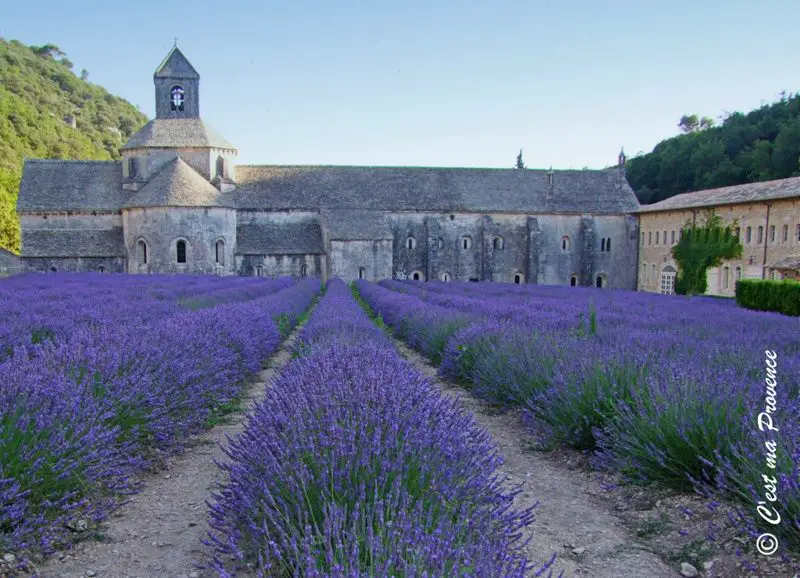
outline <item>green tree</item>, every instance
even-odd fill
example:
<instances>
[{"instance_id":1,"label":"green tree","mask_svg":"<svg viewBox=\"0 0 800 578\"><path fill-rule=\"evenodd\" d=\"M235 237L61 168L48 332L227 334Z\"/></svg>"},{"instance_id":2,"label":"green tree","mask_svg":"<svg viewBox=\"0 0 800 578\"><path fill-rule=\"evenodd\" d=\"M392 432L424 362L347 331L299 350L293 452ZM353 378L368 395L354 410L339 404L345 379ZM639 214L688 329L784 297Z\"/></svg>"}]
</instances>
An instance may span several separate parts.
<instances>
[{"instance_id":1,"label":"green tree","mask_svg":"<svg viewBox=\"0 0 800 578\"><path fill-rule=\"evenodd\" d=\"M720 218L710 211L702 225L694 225L689 220L685 225L680 240L672 249L672 255L678 265L678 272L675 285L675 291L679 294L704 294L707 289L706 273L709 268L719 266L723 260L737 258L741 256L743 249L738 237L733 234L733 230L737 225L736 221L729 225L723 225Z\"/></svg>"},{"instance_id":2,"label":"green tree","mask_svg":"<svg viewBox=\"0 0 800 578\"><path fill-rule=\"evenodd\" d=\"M524 169L526 168L523 161L523 156L522 149L520 149L518 156L517 156L515 168L518 169Z\"/></svg>"}]
</instances>

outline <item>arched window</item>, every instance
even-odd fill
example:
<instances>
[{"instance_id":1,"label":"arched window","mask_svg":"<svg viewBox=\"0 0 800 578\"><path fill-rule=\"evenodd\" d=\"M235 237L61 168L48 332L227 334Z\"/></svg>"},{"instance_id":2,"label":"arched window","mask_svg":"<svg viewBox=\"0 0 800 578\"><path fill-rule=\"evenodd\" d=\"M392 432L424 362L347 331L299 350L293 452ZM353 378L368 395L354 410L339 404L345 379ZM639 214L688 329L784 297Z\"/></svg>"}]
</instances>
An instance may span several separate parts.
<instances>
[{"instance_id":1,"label":"arched window","mask_svg":"<svg viewBox=\"0 0 800 578\"><path fill-rule=\"evenodd\" d=\"M359 279L366 279L366 270L364 267L360 267L359 270Z\"/></svg>"},{"instance_id":2,"label":"arched window","mask_svg":"<svg viewBox=\"0 0 800 578\"><path fill-rule=\"evenodd\" d=\"M568 252L570 249L570 240L568 236L563 236L561 242L561 248L563 252Z\"/></svg>"},{"instance_id":3,"label":"arched window","mask_svg":"<svg viewBox=\"0 0 800 578\"><path fill-rule=\"evenodd\" d=\"M176 251L177 263L182 264L186 264L186 242L182 240L178 240L176 244Z\"/></svg>"},{"instance_id":4,"label":"arched window","mask_svg":"<svg viewBox=\"0 0 800 578\"><path fill-rule=\"evenodd\" d=\"M764 232L764 228L763 226L759 226L757 232L757 244L761 244L763 240Z\"/></svg>"},{"instance_id":5,"label":"arched window","mask_svg":"<svg viewBox=\"0 0 800 578\"><path fill-rule=\"evenodd\" d=\"M572 275L570 278L570 286L577 286L577 277L576 275Z\"/></svg>"},{"instance_id":6,"label":"arched window","mask_svg":"<svg viewBox=\"0 0 800 578\"><path fill-rule=\"evenodd\" d=\"M254 273L256 277L262 277L263 275L263 267L259 265L254 268Z\"/></svg>"},{"instance_id":7,"label":"arched window","mask_svg":"<svg viewBox=\"0 0 800 578\"><path fill-rule=\"evenodd\" d=\"M469 236L463 236L461 240L461 245L462 249L466 250L471 248L472 246L472 238Z\"/></svg>"},{"instance_id":8,"label":"arched window","mask_svg":"<svg viewBox=\"0 0 800 578\"><path fill-rule=\"evenodd\" d=\"M303 264L301 267L300 275L304 278L307 277L308 273L308 269L307 265Z\"/></svg>"},{"instance_id":9,"label":"arched window","mask_svg":"<svg viewBox=\"0 0 800 578\"><path fill-rule=\"evenodd\" d=\"M414 281L424 281L425 279L424 275L422 272L417 270L417 271L412 272L411 277Z\"/></svg>"},{"instance_id":10,"label":"arched window","mask_svg":"<svg viewBox=\"0 0 800 578\"><path fill-rule=\"evenodd\" d=\"M130 179L134 179L138 177L138 159L135 157L128 159L127 164L128 162L128 176Z\"/></svg>"},{"instance_id":11,"label":"arched window","mask_svg":"<svg viewBox=\"0 0 800 578\"><path fill-rule=\"evenodd\" d=\"M671 244L674 245L676 240L675 237L675 230L672 230L671 233L670 237L671 241Z\"/></svg>"},{"instance_id":12,"label":"arched window","mask_svg":"<svg viewBox=\"0 0 800 578\"><path fill-rule=\"evenodd\" d=\"M644 232L642 232L641 235L641 245L644 246L644 242L645 238Z\"/></svg>"},{"instance_id":13,"label":"arched window","mask_svg":"<svg viewBox=\"0 0 800 578\"><path fill-rule=\"evenodd\" d=\"M611 238L607 238L606 241L606 252L610 252L611 250Z\"/></svg>"},{"instance_id":14,"label":"arched window","mask_svg":"<svg viewBox=\"0 0 800 578\"><path fill-rule=\"evenodd\" d=\"M796 237L799 244L800 242L800 224L798 224L796 228Z\"/></svg>"},{"instance_id":15,"label":"arched window","mask_svg":"<svg viewBox=\"0 0 800 578\"><path fill-rule=\"evenodd\" d=\"M666 245L667 245L667 232L665 229L663 232L663 244Z\"/></svg>"},{"instance_id":16,"label":"arched window","mask_svg":"<svg viewBox=\"0 0 800 578\"><path fill-rule=\"evenodd\" d=\"M655 264L651 264L651 274L648 281L649 284L655 284L656 276L656 266Z\"/></svg>"},{"instance_id":17,"label":"arched window","mask_svg":"<svg viewBox=\"0 0 800 578\"><path fill-rule=\"evenodd\" d=\"M652 245L652 231L649 231L648 234L648 245Z\"/></svg>"},{"instance_id":18,"label":"arched window","mask_svg":"<svg viewBox=\"0 0 800 578\"><path fill-rule=\"evenodd\" d=\"M642 286L646 286L648 282L647 277L647 264L643 262L642 267L640 283Z\"/></svg>"},{"instance_id":19,"label":"arched window","mask_svg":"<svg viewBox=\"0 0 800 578\"><path fill-rule=\"evenodd\" d=\"M603 238L601 240L601 252L605 252L606 250L606 240L607 239Z\"/></svg>"},{"instance_id":20,"label":"arched window","mask_svg":"<svg viewBox=\"0 0 800 578\"><path fill-rule=\"evenodd\" d=\"M407 249L411 250L415 248L416 246L416 241L414 237L409 236L407 239L406 244Z\"/></svg>"},{"instance_id":21,"label":"arched window","mask_svg":"<svg viewBox=\"0 0 800 578\"><path fill-rule=\"evenodd\" d=\"M224 156L218 155L216 162L216 170L217 176L224 178L228 177L227 176L226 171L226 165Z\"/></svg>"},{"instance_id":22,"label":"arched window","mask_svg":"<svg viewBox=\"0 0 800 578\"><path fill-rule=\"evenodd\" d=\"M735 269L735 273L734 277L735 281L739 281L741 279L742 273L742 267L738 265Z\"/></svg>"},{"instance_id":23,"label":"arched window","mask_svg":"<svg viewBox=\"0 0 800 578\"><path fill-rule=\"evenodd\" d=\"M740 227L736 227L734 230L734 236L738 239L740 239L740 234L741 232Z\"/></svg>"},{"instance_id":24,"label":"arched window","mask_svg":"<svg viewBox=\"0 0 800 578\"><path fill-rule=\"evenodd\" d=\"M599 288L603 288L605 285L605 280L603 276L604 275L597 275L596 280L596 287Z\"/></svg>"},{"instance_id":25,"label":"arched window","mask_svg":"<svg viewBox=\"0 0 800 578\"><path fill-rule=\"evenodd\" d=\"M659 245L660 239L660 231L656 231L655 238L655 245Z\"/></svg>"},{"instance_id":26,"label":"arched window","mask_svg":"<svg viewBox=\"0 0 800 578\"><path fill-rule=\"evenodd\" d=\"M55 266L51 266L49 269L50 272L55 273L57 272L57 268Z\"/></svg>"},{"instance_id":27,"label":"arched window","mask_svg":"<svg viewBox=\"0 0 800 578\"><path fill-rule=\"evenodd\" d=\"M751 243L752 239L752 227L748 226L746 229L745 239L747 244Z\"/></svg>"},{"instance_id":28,"label":"arched window","mask_svg":"<svg viewBox=\"0 0 800 578\"><path fill-rule=\"evenodd\" d=\"M105 268L104 266L100 266L98 270L99 273L103 274L105 272Z\"/></svg>"},{"instance_id":29,"label":"arched window","mask_svg":"<svg viewBox=\"0 0 800 578\"><path fill-rule=\"evenodd\" d=\"M184 89L180 86L173 86L170 92L171 106L171 111L184 111Z\"/></svg>"},{"instance_id":30,"label":"arched window","mask_svg":"<svg viewBox=\"0 0 800 578\"><path fill-rule=\"evenodd\" d=\"M728 289L729 287L729 278L730 270L728 266L724 266L722 270L722 288L724 289Z\"/></svg>"},{"instance_id":31,"label":"arched window","mask_svg":"<svg viewBox=\"0 0 800 578\"><path fill-rule=\"evenodd\" d=\"M223 240L218 240L215 244L215 259L217 264L223 266L225 265L225 244Z\"/></svg>"},{"instance_id":32,"label":"arched window","mask_svg":"<svg viewBox=\"0 0 800 578\"><path fill-rule=\"evenodd\" d=\"M147 245L144 240L140 239L137 243L137 261L141 264L148 264L148 256Z\"/></svg>"},{"instance_id":33,"label":"arched window","mask_svg":"<svg viewBox=\"0 0 800 578\"><path fill-rule=\"evenodd\" d=\"M493 249L496 250L503 250L504 248L504 241L503 237L499 236L498 236L493 239Z\"/></svg>"},{"instance_id":34,"label":"arched window","mask_svg":"<svg viewBox=\"0 0 800 578\"><path fill-rule=\"evenodd\" d=\"M784 225L783 228L783 234L782 241L783 243L787 243L788 241L788 225Z\"/></svg>"},{"instance_id":35,"label":"arched window","mask_svg":"<svg viewBox=\"0 0 800 578\"><path fill-rule=\"evenodd\" d=\"M775 243L776 239L776 228L773 224L770 228L770 239L769 239L771 243Z\"/></svg>"},{"instance_id":36,"label":"arched window","mask_svg":"<svg viewBox=\"0 0 800 578\"><path fill-rule=\"evenodd\" d=\"M676 269L670 265L666 265L662 270L661 277L661 283L660 292L663 294L674 294L674 286L676 274Z\"/></svg>"},{"instance_id":37,"label":"arched window","mask_svg":"<svg viewBox=\"0 0 800 578\"><path fill-rule=\"evenodd\" d=\"M518 272L514 275L514 283L517 284L524 284L524 276L522 273Z\"/></svg>"},{"instance_id":38,"label":"arched window","mask_svg":"<svg viewBox=\"0 0 800 578\"><path fill-rule=\"evenodd\" d=\"M444 239L440 237L438 238L437 239L437 248L440 249L440 250L444 248Z\"/></svg>"},{"instance_id":39,"label":"arched window","mask_svg":"<svg viewBox=\"0 0 800 578\"><path fill-rule=\"evenodd\" d=\"M444 272L441 276L441 280L444 282L450 282L451 278L450 274L448 272Z\"/></svg>"}]
</instances>

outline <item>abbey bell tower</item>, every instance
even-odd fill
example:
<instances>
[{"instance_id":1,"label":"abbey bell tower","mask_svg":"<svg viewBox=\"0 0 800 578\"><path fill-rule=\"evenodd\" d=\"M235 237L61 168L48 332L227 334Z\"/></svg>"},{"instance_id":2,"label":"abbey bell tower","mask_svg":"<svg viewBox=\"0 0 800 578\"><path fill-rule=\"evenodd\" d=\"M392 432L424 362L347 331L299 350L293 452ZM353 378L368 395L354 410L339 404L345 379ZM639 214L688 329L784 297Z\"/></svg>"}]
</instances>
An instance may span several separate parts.
<instances>
[{"instance_id":1,"label":"abbey bell tower","mask_svg":"<svg viewBox=\"0 0 800 578\"><path fill-rule=\"evenodd\" d=\"M199 86L200 76L182 52L175 45L155 72L154 77L156 105L156 118L160 119L183 118L199 118Z\"/></svg>"}]
</instances>

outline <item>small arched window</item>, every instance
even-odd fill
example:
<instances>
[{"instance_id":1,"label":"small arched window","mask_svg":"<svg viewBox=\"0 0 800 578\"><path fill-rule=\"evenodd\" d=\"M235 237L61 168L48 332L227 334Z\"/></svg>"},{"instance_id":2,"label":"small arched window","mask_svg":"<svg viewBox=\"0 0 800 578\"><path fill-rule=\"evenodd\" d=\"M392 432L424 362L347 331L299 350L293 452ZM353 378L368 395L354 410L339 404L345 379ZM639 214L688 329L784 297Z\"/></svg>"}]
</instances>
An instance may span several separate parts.
<instances>
[{"instance_id":1,"label":"small arched window","mask_svg":"<svg viewBox=\"0 0 800 578\"><path fill-rule=\"evenodd\" d=\"M216 175L223 178L227 178L226 169L226 165L224 156L218 155L216 162Z\"/></svg>"},{"instance_id":2,"label":"small arched window","mask_svg":"<svg viewBox=\"0 0 800 578\"><path fill-rule=\"evenodd\" d=\"M105 272L105 268L104 266L100 266L98 270L99 273L103 274Z\"/></svg>"},{"instance_id":3,"label":"small arched window","mask_svg":"<svg viewBox=\"0 0 800 578\"><path fill-rule=\"evenodd\" d=\"M461 247L463 250L467 250L471 248L472 246L472 238L469 236L463 236L461 239Z\"/></svg>"},{"instance_id":4,"label":"small arched window","mask_svg":"<svg viewBox=\"0 0 800 578\"><path fill-rule=\"evenodd\" d=\"M601 252L605 252L606 250L606 240L607 239L603 238L601 240Z\"/></svg>"},{"instance_id":5,"label":"small arched window","mask_svg":"<svg viewBox=\"0 0 800 578\"><path fill-rule=\"evenodd\" d=\"M504 248L504 241L503 237L499 236L498 236L493 239L493 249L496 250L503 250Z\"/></svg>"},{"instance_id":6,"label":"small arched window","mask_svg":"<svg viewBox=\"0 0 800 578\"><path fill-rule=\"evenodd\" d=\"M215 244L215 260L218 265L225 266L225 244L223 240L218 240Z\"/></svg>"},{"instance_id":7,"label":"small arched window","mask_svg":"<svg viewBox=\"0 0 800 578\"><path fill-rule=\"evenodd\" d=\"M411 250L415 248L416 246L416 242L415 238L411 236L407 238L406 245L407 249Z\"/></svg>"},{"instance_id":8,"label":"small arched window","mask_svg":"<svg viewBox=\"0 0 800 578\"><path fill-rule=\"evenodd\" d=\"M800 224L798 224L796 228L796 235L798 243L800 243Z\"/></svg>"},{"instance_id":9,"label":"small arched window","mask_svg":"<svg viewBox=\"0 0 800 578\"><path fill-rule=\"evenodd\" d=\"M517 272L514 276L514 283L517 284L524 284L524 275L521 273Z\"/></svg>"},{"instance_id":10,"label":"small arched window","mask_svg":"<svg viewBox=\"0 0 800 578\"><path fill-rule=\"evenodd\" d=\"M417 271L412 272L411 278L415 281L424 281L425 279L424 275L422 272L417 270Z\"/></svg>"},{"instance_id":11,"label":"small arched window","mask_svg":"<svg viewBox=\"0 0 800 578\"><path fill-rule=\"evenodd\" d=\"M576 275L572 275L570 278L570 286L577 286L577 277Z\"/></svg>"},{"instance_id":12,"label":"small arched window","mask_svg":"<svg viewBox=\"0 0 800 578\"><path fill-rule=\"evenodd\" d=\"M360 267L359 270L359 279L363 280L366 279L366 270L364 267Z\"/></svg>"},{"instance_id":13,"label":"small arched window","mask_svg":"<svg viewBox=\"0 0 800 578\"><path fill-rule=\"evenodd\" d=\"M611 238L607 238L606 241L606 252L610 252L611 250Z\"/></svg>"},{"instance_id":14,"label":"small arched window","mask_svg":"<svg viewBox=\"0 0 800 578\"><path fill-rule=\"evenodd\" d=\"M50 272L55 273L57 272L57 268L55 266L51 266L49 269Z\"/></svg>"},{"instance_id":15,"label":"small arched window","mask_svg":"<svg viewBox=\"0 0 800 578\"><path fill-rule=\"evenodd\" d=\"M570 250L570 240L568 236L563 236L565 237L562 237L561 247L562 251L567 252Z\"/></svg>"},{"instance_id":16,"label":"small arched window","mask_svg":"<svg viewBox=\"0 0 800 578\"><path fill-rule=\"evenodd\" d=\"M437 239L437 248L440 249L440 250L444 248L444 239L440 237L438 238Z\"/></svg>"},{"instance_id":17,"label":"small arched window","mask_svg":"<svg viewBox=\"0 0 800 578\"><path fill-rule=\"evenodd\" d=\"M655 245L659 245L660 241L660 231L656 231L655 238Z\"/></svg>"},{"instance_id":18,"label":"small arched window","mask_svg":"<svg viewBox=\"0 0 800 578\"><path fill-rule=\"evenodd\" d=\"M648 245L652 245L652 231L649 231L648 234Z\"/></svg>"},{"instance_id":19,"label":"small arched window","mask_svg":"<svg viewBox=\"0 0 800 578\"><path fill-rule=\"evenodd\" d=\"M675 230L672 230L670 236L670 241L672 245L674 245L676 241Z\"/></svg>"},{"instance_id":20,"label":"small arched window","mask_svg":"<svg viewBox=\"0 0 800 578\"><path fill-rule=\"evenodd\" d=\"M138 177L138 160L136 157L128 158L127 165L128 163L128 176L130 179L134 179Z\"/></svg>"},{"instance_id":21,"label":"small arched window","mask_svg":"<svg viewBox=\"0 0 800 578\"><path fill-rule=\"evenodd\" d=\"M788 241L788 225L784 225L783 228L783 233L782 242L785 243Z\"/></svg>"},{"instance_id":22,"label":"small arched window","mask_svg":"<svg viewBox=\"0 0 800 578\"><path fill-rule=\"evenodd\" d=\"M752 239L752 227L748 226L746 229L745 240L747 244L751 243ZM800 226L798 226L799 230L800 232Z\"/></svg>"},{"instance_id":23,"label":"small arched window","mask_svg":"<svg viewBox=\"0 0 800 578\"><path fill-rule=\"evenodd\" d=\"M171 106L171 111L184 111L184 89L180 86L173 86L170 92Z\"/></svg>"},{"instance_id":24,"label":"small arched window","mask_svg":"<svg viewBox=\"0 0 800 578\"><path fill-rule=\"evenodd\" d=\"M742 267L738 265L735 269L735 273L734 277L735 281L739 281L741 279L742 275Z\"/></svg>"},{"instance_id":25,"label":"small arched window","mask_svg":"<svg viewBox=\"0 0 800 578\"><path fill-rule=\"evenodd\" d=\"M728 289L729 285L729 279L730 271L728 266L724 266L722 270L722 288L724 289Z\"/></svg>"},{"instance_id":26,"label":"small arched window","mask_svg":"<svg viewBox=\"0 0 800 578\"><path fill-rule=\"evenodd\" d=\"M255 276L260 277L264 276L263 275L263 267L259 265L255 267Z\"/></svg>"},{"instance_id":27,"label":"small arched window","mask_svg":"<svg viewBox=\"0 0 800 578\"><path fill-rule=\"evenodd\" d=\"M148 258L147 245L144 240L140 239L137 243L137 261L141 264L148 264Z\"/></svg>"},{"instance_id":28,"label":"small arched window","mask_svg":"<svg viewBox=\"0 0 800 578\"><path fill-rule=\"evenodd\" d=\"M182 264L186 264L186 242L182 240L178 240L176 244L176 251L177 263Z\"/></svg>"},{"instance_id":29,"label":"small arched window","mask_svg":"<svg viewBox=\"0 0 800 578\"><path fill-rule=\"evenodd\" d=\"M604 275L598 275L596 278L596 286L597 288L601 288L605 287L605 280L603 276Z\"/></svg>"},{"instance_id":30,"label":"small arched window","mask_svg":"<svg viewBox=\"0 0 800 578\"><path fill-rule=\"evenodd\" d=\"M441 276L441 280L444 282L450 282L451 278L450 274L448 272L444 272Z\"/></svg>"},{"instance_id":31,"label":"small arched window","mask_svg":"<svg viewBox=\"0 0 800 578\"><path fill-rule=\"evenodd\" d=\"M308 273L308 269L307 265L303 264L301 267L300 274L303 278L307 277Z\"/></svg>"}]
</instances>

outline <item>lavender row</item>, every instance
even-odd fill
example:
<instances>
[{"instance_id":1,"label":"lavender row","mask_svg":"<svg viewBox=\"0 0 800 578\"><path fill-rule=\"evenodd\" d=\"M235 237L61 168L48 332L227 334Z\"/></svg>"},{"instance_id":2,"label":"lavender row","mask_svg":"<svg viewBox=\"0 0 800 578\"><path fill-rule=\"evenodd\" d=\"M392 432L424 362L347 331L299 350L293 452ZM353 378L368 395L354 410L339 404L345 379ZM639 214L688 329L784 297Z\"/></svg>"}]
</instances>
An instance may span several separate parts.
<instances>
[{"instance_id":1,"label":"lavender row","mask_svg":"<svg viewBox=\"0 0 800 578\"><path fill-rule=\"evenodd\" d=\"M596 466L622 472L639 481L657 481L677 488L730 498L744 507L742 521L750 530L775 531L774 527L754 519L754 504L764 500L764 473L775 478L775 491L781 498L774 506L784 522L777 528L786 536L785 545L800 548L800 396L800 334L796 320L780 315L744 310L707 301L607 291L576 292L571 288L544 288L542 298L529 289L533 297L507 309L518 308L517 316L491 316L494 287L486 287L487 296L479 296L483 286L443 294L410 282L402 284L403 293L361 281L357 286L364 299L402 336L428 356L441 359L440 373L462 381L475 395L495 404L521 406L532 429L548 444L564 443L595 452ZM766 350L777 355L778 385L773 393L766 385ZM774 467L766 471L766 442L774 441L779 449ZM466 316L479 320L454 328L454 321ZM766 409L775 429L770 430L761 416ZM442 300L431 294L451 298L447 307Z\"/></svg>"},{"instance_id":2,"label":"lavender row","mask_svg":"<svg viewBox=\"0 0 800 578\"><path fill-rule=\"evenodd\" d=\"M4 313L0 326L0 360L10 355L15 348L35 346L43 341L54 340L63 341L78 330L122 323L150 323L155 320L179 313L182 309L194 309L229 302L241 301L267 295L288 287L292 282L290 278L271 280L206 277L157 276L133 276L90 274L62 274L44 276L32 274L0 281L0 308Z\"/></svg>"},{"instance_id":3,"label":"lavender row","mask_svg":"<svg viewBox=\"0 0 800 578\"><path fill-rule=\"evenodd\" d=\"M263 361L278 348L281 338L276 318L293 325L320 290L319 281L307 280L269 296L247 302L182 313L154 321L77 327L69 340L42 344L33 351L20 350L0 365L0 552L49 552L67 542L73 533L104 519L121 496L135 489L134 478L153 460L181 449L182 439L207 427L239 399L244 384L259 370Z\"/></svg>"},{"instance_id":4,"label":"lavender row","mask_svg":"<svg viewBox=\"0 0 800 578\"><path fill-rule=\"evenodd\" d=\"M217 549L216 568L221 576L231 576L231 565L252 564L260 576L346 577L375 576L525 576L531 565L521 553L521 529L532 521L532 511L515 511L512 504L514 494L502 490L497 470L502 460L490 438L454 401L443 398L434 386L401 357L388 337L369 320L342 281L334 280L300 334L295 351L298 357L289 363L250 418L244 432L227 448L229 480L216 495L211 512L211 542Z\"/></svg>"}]
</instances>

